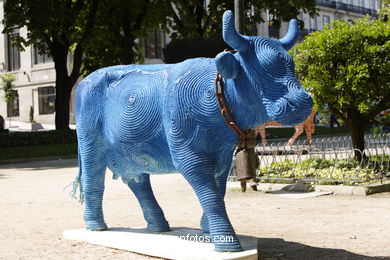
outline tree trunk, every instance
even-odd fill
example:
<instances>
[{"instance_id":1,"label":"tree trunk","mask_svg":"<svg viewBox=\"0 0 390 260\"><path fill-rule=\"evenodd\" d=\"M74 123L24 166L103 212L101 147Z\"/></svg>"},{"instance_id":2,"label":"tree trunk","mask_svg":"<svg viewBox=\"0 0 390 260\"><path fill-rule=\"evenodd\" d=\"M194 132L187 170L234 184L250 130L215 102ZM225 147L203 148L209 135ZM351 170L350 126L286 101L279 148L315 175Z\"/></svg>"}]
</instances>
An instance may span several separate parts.
<instances>
[{"instance_id":1,"label":"tree trunk","mask_svg":"<svg viewBox=\"0 0 390 260\"><path fill-rule=\"evenodd\" d=\"M134 53L132 49L134 45L134 40L130 39L129 40L126 36L125 39L122 40L122 45L121 60L121 64L123 64L125 65L134 63Z\"/></svg>"},{"instance_id":2,"label":"tree trunk","mask_svg":"<svg viewBox=\"0 0 390 260\"><path fill-rule=\"evenodd\" d=\"M365 127L367 124L366 120L362 114L360 112L356 111L351 111L349 114L349 126L351 134L354 151L354 155L356 160L360 161L365 157L363 153L365 148L364 131Z\"/></svg>"},{"instance_id":3,"label":"tree trunk","mask_svg":"<svg viewBox=\"0 0 390 260\"><path fill-rule=\"evenodd\" d=\"M73 81L68 74L67 63L68 50L67 46L59 44L56 48L53 56L55 64L56 78L56 90L55 113L55 125L56 129L69 129L69 114L70 98L72 89L75 82L71 82Z\"/></svg>"},{"instance_id":4,"label":"tree trunk","mask_svg":"<svg viewBox=\"0 0 390 260\"><path fill-rule=\"evenodd\" d=\"M63 82L57 82L56 85L56 99L55 108L56 112L55 117L55 125L56 129L69 129L69 123L70 119L69 116L70 108L69 110L70 103L70 99L72 88L72 86L69 86L69 79Z\"/></svg>"}]
</instances>

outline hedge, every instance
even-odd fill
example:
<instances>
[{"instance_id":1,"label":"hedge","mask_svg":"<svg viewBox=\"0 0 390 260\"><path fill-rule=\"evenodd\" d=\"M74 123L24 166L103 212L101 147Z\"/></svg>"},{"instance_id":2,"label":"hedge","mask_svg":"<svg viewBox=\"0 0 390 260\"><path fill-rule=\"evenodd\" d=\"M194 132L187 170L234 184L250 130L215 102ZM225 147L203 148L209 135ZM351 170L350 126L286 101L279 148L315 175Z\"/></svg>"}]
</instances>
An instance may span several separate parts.
<instances>
[{"instance_id":1,"label":"hedge","mask_svg":"<svg viewBox=\"0 0 390 260\"><path fill-rule=\"evenodd\" d=\"M18 132L0 133L0 148L15 147L33 146L37 145L58 144L62 144L77 143L76 130L54 130L52 131L25 132Z\"/></svg>"},{"instance_id":2,"label":"hedge","mask_svg":"<svg viewBox=\"0 0 390 260\"><path fill-rule=\"evenodd\" d=\"M77 158L77 143L65 143L63 144L54 144L38 145L18 147L10 147L4 148L0 147L0 164L9 163L38 160L42 159L65 158Z\"/></svg>"},{"instance_id":3,"label":"hedge","mask_svg":"<svg viewBox=\"0 0 390 260\"><path fill-rule=\"evenodd\" d=\"M387 175L390 171L390 156L388 155L368 156L364 161L360 162L353 159L327 159L319 157L315 157L298 162L294 162L288 159L280 162L274 162L267 166L260 166L257 173L258 178L265 182L290 182L286 179L291 179L292 182L296 179L309 180L319 184L332 184L343 183L349 185L354 185L360 183L369 183L375 181L380 174ZM286 181L280 181L284 179Z\"/></svg>"}]
</instances>

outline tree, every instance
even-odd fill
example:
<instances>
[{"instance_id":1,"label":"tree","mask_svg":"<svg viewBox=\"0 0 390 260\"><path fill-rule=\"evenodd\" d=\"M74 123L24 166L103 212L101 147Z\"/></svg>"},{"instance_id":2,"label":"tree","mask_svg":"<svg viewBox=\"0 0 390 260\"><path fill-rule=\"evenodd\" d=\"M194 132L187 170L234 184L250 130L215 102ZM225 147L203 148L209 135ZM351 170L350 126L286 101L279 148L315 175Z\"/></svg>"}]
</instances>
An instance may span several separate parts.
<instances>
[{"instance_id":1,"label":"tree","mask_svg":"<svg viewBox=\"0 0 390 260\"><path fill-rule=\"evenodd\" d=\"M358 20L353 24L342 21L336 21L322 31L318 31L309 35L302 43L297 45L292 51L296 66L296 71L304 87L314 95L315 102L321 111L327 106L332 113L340 118L349 125L354 148L363 151L365 147L364 138L364 128L368 127L370 120L382 111L390 108L390 22L381 20L370 21L368 17ZM355 150L355 159L362 160L362 154Z\"/></svg>"},{"instance_id":2,"label":"tree","mask_svg":"<svg viewBox=\"0 0 390 260\"><path fill-rule=\"evenodd\" d=\"M7 105L12 103L15 97L15 92L13 89L14 86L13 83L16 79L14 75L12 74L3 74L5 75L0 75L2 88L4 95L3 97ZM11 126L11 117L9 117L9 120Z\"/></svg>"},{"instance_id":3,"label":"tree","mask_svg":"<svg viewBox=\"0 0 390 260\"><path fill-rule=\"evenodd\" d=\"M55 89L56 87L55 121L56 129L60 129L69 128L69 107L71 92L80 75L80 71L84 49L94 29L95 21L99 0L42 0L38 1L22 0L8 0L4 2L4 17L3 21L4 27L3 33L10 33L19 28L26 27L28 31L27 40L20 36L16 38L17 47L21 49L29 45L35 45L41 54L47 54L53 57L55 65L56 78ZM68 71L68 64L71 64L70 71ZM72 57L68 56L71 51Z\"/></svg>"},{"instance_id":4,"label":"tree","mask_svg":"<svg viewBox=\"0 0 390 260\"><path fill-rule=\"evenodd\" d=\"M170 7L170 15L173 31L171 38L205 38L216 35L220 37L222 25L222 16L225 10L234 10L234 1L230 0L222 1L213 0L209 1L201 0L172 0ZM267 10L272 20L275 24L280 24L280 21L287 21L298 16L301 10L306 13L308 13L313 17L316 13L316 0L279 0L275 1L271 0L245 0L244 5L245 21L247 33L251 34L251 25L258 23L265 22L261 16L261 10Z\"/></svg>"},{"instance_id":5,"label":"tree","mask_svg":"<svg viewBox=\"0 0 390 260\"><path fill-rule=\"evenodd\" d=\"M379 11L378 9L378 14L381 18L386 20L390 14L390 0L382 0L381 3L381 7Z\"/></svg>"},{"instance_id":6,"label":"tree","mask_svg":"<svg viewBox=\"0 0 390 260\"><path fill-rule=\"evenodd\" d=\"M83 73L87 74L99 68L119 64L128 64L138 62L143 58L135 41L140 38L147 38L153 29L162 28L166 28L167 21L166 18L169 2L158 0L101 0L99 9L97 13L95 29L88 41L83 62Z\"/></svg>"}]
</instances>

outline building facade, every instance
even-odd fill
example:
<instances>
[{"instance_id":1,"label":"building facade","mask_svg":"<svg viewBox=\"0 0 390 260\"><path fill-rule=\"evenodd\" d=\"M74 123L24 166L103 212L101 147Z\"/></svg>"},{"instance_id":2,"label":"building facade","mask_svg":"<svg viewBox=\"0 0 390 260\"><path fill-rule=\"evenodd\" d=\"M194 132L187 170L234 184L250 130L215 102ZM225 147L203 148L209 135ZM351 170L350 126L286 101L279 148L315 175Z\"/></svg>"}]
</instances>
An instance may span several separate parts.
<instances>
[{"instance_id":1,"label":"building facade","mask_svg":"<svg viewBox=\"0 0 390 260\"><path fill-rule=\"evenodd\" d=\"M24 51L20 51L12 46L12 34L18 34L22 36L27 36L27 30L23 28L10 34L0 34L0 74L12 73L15 77L14 88L15 97L11 103L7 104L3 98L3 92L0 90L0 115L5 119L12 118L11 123L24 122L28 122L32 119L37 122L44 124L54 124L55 105L55 75L54 64L52 58L38 53L34 46L26 47ZM304 21L305 26L302 36L314 31L322 29L333 21L343 19L347 21L352 21L367 15L375 16L376 11L380 8L380 0L340 0L336 1L324 0L317 0L317 6L319 10L319 15L314 18L302 13L300 19ZM162 63L162 49L169 40L168 36L162 31L157 30L152 32L150 39L144 40L140 40L140 45L145 57L145 63ZM283 23L280 29L276 31L269 23L263 23L256 26L256 31L258 35L278 38L283 36L287 31L288 27L288 23ZM4 18L3 7L3 1L0 1L0 20ZM263 11L263 19L268 20L267 13ZM71 103L71 118L73 118L73 106ZM5 27L0 23L0 32ZM10 120L6 120L6 126Z\"/></svg>"}]
</instances>

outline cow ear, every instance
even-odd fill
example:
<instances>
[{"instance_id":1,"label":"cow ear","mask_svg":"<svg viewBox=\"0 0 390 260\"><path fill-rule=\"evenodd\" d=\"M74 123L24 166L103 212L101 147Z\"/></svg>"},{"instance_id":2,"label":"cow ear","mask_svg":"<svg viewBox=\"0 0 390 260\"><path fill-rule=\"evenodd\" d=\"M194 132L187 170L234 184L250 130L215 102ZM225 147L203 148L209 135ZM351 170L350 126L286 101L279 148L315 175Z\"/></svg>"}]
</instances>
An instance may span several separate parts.
<instances>
[{"instance_id":1,"label":"cow ear","mask_svg":"<svg viewBox=\"0 0 390 260\"><path fill-rule=\"evenodd\" d=\"M217 69L217 70L221 75L222 77L227 78L237 78L241 69L240 63L239 62L231 52L221 52L216 56L215 61Z\"/></svg>"}]
</instances>

